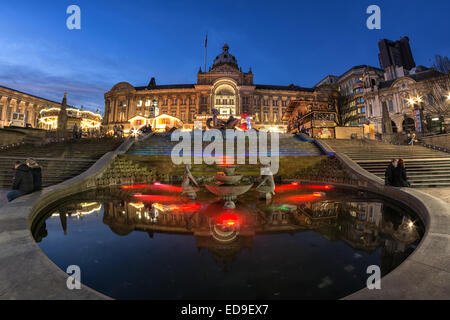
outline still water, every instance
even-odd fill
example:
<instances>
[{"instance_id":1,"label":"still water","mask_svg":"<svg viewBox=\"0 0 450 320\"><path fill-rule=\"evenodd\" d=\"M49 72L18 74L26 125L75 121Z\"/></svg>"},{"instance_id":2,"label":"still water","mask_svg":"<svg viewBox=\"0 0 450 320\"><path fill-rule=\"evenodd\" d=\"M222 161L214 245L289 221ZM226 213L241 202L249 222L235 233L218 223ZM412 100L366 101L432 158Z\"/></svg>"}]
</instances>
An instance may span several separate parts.
<instances>
[{"instance_id":1,"label":"still water","mask_svg":"<svg viewBox=\"0 0 450 320\"><path fill-rule=\"evenodd\" d=\"M181 197L179 186L160 185L154 186L126 186L122 188L103 189L75 195L45 210L33 228L34 237L45 254L64 271L71 265L79 265L82 283L108 296L119 299L338 299L365 287L368 276L366 272L368 265L379 265L383 276L396 268L416 247L423 233L423 224L413 212L371 194L350 189L340 190L330 186L280 184L277 188L276 194L270 203L259 199L253 190L240 197L234 210L223 209L223 202L206 191L201 191L196 201Z\"/></svg>"}]
</instances>

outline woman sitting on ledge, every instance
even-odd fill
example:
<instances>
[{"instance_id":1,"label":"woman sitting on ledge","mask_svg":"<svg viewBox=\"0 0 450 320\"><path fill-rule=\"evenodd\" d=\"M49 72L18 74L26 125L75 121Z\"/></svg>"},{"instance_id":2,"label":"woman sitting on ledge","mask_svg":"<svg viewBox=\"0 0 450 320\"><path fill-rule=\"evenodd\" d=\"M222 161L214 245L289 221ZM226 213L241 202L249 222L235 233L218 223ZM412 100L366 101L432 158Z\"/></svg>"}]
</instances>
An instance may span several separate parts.
<instances>
[{"instance_id":1,"label":"woman sitting on ledge","mask_svg":"<svg viewBox=\"0 0 450 320\"><path fill-rule=\"evenodd\" d=\"M33 178L33 192L36 191L42 190L42 170L41 168L35 160L29 157L26 161L27 166L30 168Z\"/></svg>"},{"instance_id":2,"label":"woman sitting on ledge","mask_svg":"<svg viewBox=\"0 0 450 320\"><path fill-rule=\"evenodd\" d=\"M14 176L12 187L12 191L8 192L6 196L9 203L10 202L19 197L33 192L33 176L30 168L25 164L17 161L14 166L15 171Z\"/></svg>"}]
</instances>

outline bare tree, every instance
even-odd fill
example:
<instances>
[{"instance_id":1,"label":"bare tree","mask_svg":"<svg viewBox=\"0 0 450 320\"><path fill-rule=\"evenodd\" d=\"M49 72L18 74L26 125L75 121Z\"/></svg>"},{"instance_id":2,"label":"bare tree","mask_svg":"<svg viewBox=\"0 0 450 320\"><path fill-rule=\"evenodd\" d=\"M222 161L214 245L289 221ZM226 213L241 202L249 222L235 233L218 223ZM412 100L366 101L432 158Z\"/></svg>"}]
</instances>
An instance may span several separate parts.
<instances>
[{"instance_id":1,"label":"bare tree","mask_svg":"<svg viewBox=\"0 0 450 320\"><path fill-rule=\"evenodd\" d=\"M447 118L450 117L450 75L448 73L440 77L431 79L426 82L426 87L428 94L428 103L426 108L429 113Z\"/></svg>"},{"instance_id":2,"label":"bare tree","mask_svg":"<svg viewBox=\"0 0 450 320\"><path fill-rule=\"evenodd\" d=\"M432 67L438 71L440 72L448 75L450 71L450 61L448 57L447 56L435 55L435 59L432 64Z\"/></svg>"}]
</instances>

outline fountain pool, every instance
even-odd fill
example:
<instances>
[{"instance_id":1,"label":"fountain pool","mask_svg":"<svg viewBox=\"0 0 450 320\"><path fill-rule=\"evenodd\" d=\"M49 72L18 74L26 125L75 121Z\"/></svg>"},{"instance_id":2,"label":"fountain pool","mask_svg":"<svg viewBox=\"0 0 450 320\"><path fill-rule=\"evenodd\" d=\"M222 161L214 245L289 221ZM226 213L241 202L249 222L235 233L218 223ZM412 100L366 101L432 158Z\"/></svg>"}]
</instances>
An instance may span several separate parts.
<instances>
[{"instance_id":1,"label":"fountain pool","mask_svg":"<svg viewBox=\"0 0 450 320\"><path fill-rule=\"evenodd\" d=\"M154 185L129 186L94 190L69 197L41 212L32 229L34 237L43 252L64 271L71 265L80 266L82 283L110 297L120 299L338 299L365 287L368 276L366 271L369 265L379 265L383 276L393 270L415 249L423 234L423 225L414 213L374 194L329 186L293 184L277 185L272 201L261 200L256 190L252 189L237 198L234 209L224 208L224 201L203 189L198 192L195 200L180 195L181 187L158 183Z\"/></svg>"}]
</instances>

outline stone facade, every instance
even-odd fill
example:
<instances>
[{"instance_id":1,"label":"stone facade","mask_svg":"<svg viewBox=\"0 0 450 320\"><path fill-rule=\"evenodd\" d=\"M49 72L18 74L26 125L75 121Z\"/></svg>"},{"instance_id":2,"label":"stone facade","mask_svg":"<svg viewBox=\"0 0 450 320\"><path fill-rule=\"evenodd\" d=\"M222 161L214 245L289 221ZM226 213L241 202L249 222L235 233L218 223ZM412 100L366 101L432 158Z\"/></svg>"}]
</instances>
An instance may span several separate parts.
<instances>
[{"instance_id":1,"label":"stone facade","mask_svg":"<svg viewBox=\"0 0 450 320\"><path fill-rule=\"evenodd\" d=\"M206 72L200 69L197 74L197 83L193 84L163 85L157 85L154 77L147 86L136 87L126 82L117 83L110 91L105 94L105 111L104 124L110 131L115 124L123 125L126 130L131 130L131 125L129 120L138 115L148 118L152 118L159 114L166 114L180 119L183 123L185 128L193 128L193 121L202 121L204 129L206 120L213 116L211 111L214 107L220 112L219 118L226 119L231 115L238 119L244 111L252 117L253 126L259 129L286 131L287 124L282 117L291 101L299 99L315 99L318 89L304 88L292 84L288 86L264 85L254 84L252 70L245 72L239 67L234 56L229 53L229 46L224 44L222 53L215 58L213 66Z\"/></svg>"},{"instance_id":2,"label":"stone facade","mask_svg":"<svg viewBox=\"0 0 450 320\"><path fill-rule=\"evenodd\" d=\"M383 133L382 118L383 103L389 112L389 116L392 122L392 133L420 131L416 127L420 121L416 121L416 113L423 108L423 125L426 131L430 131L431 122L436 122L440 115L434 113L429 106L432 103L430 95L430 82L440 81L443 75L435 70L422 67L417 67L410 71L402 70L401 76L395 79L385 81L373 73L367 71L363 76L365 104L367 115L367 119L370 123L374 124L378 133ZM450 118L442 119L447 126L450 124Z\"/></svg>"},{"instance_id":3,"label":"stone facade","mask_svg":"<svg viewBox=\"0 0 450 320\"><path fill-rule=\"evenodd\" d=\"M60 107L60 103L35 96L9 88L0 85L0 128L9 126L12 119L12 113L17 112L25 114L25 123L29 124L34 128L39 128L39 121L38 121L40 110L50 107Z\"/></svg>"}]
</instances>

